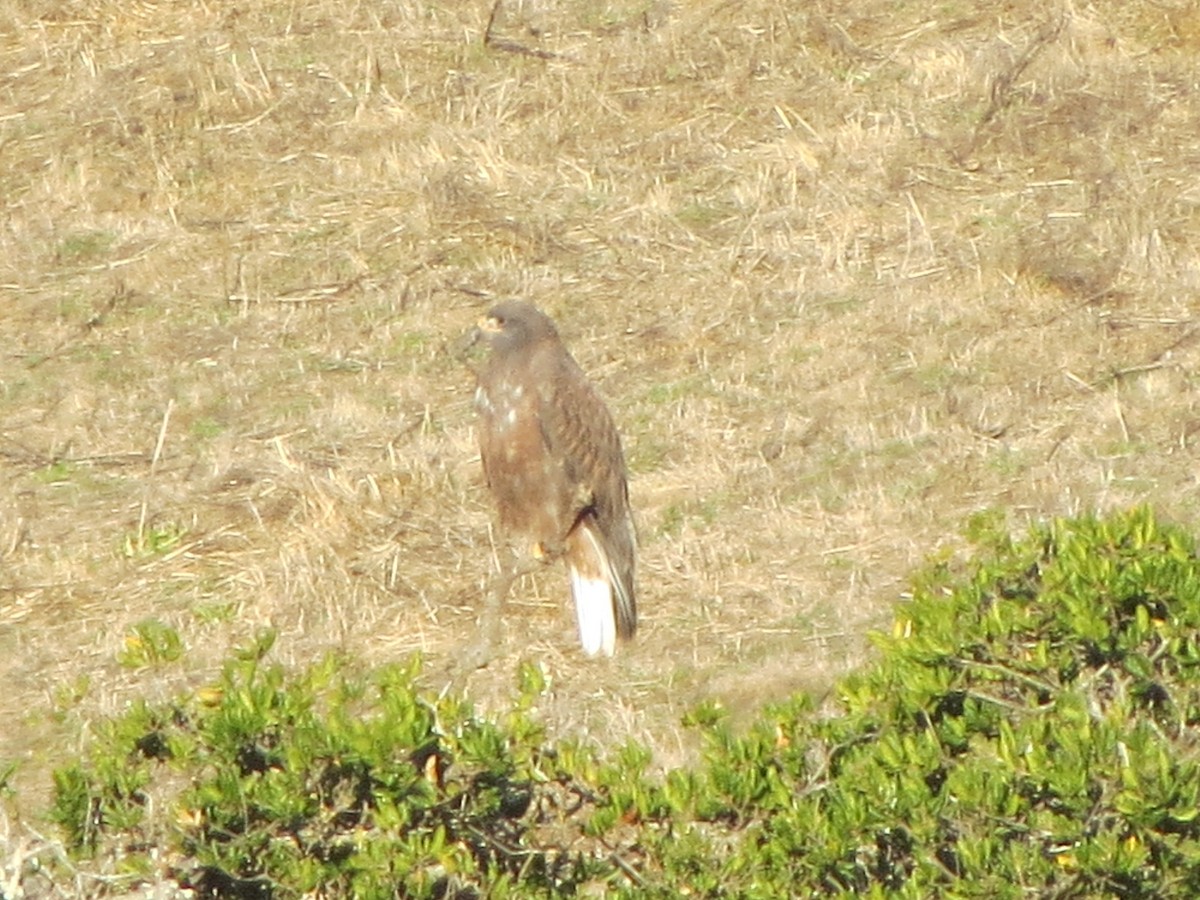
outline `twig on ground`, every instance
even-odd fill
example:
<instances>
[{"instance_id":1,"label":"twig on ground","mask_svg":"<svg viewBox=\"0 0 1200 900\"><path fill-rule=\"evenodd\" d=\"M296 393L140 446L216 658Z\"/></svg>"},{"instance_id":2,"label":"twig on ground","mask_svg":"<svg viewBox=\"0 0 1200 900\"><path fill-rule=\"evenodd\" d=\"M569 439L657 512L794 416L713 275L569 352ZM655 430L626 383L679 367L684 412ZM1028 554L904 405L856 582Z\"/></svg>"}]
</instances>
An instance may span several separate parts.
<instances>
[{"instance_id":1,"label":"twig on ground","mask_svg":"<svg viewBox=\"0 0 1200 900\"><path fill-rule=\"evenodd\" d=\"M541 59L559 59L566 58L559 54L551 51L530 47L512 40L496 36L493 31L494 26L500 11L502 0L495 0L489 18L483 37L484 46L492 49L519 54Z\"/></svg>"}]
</instances>

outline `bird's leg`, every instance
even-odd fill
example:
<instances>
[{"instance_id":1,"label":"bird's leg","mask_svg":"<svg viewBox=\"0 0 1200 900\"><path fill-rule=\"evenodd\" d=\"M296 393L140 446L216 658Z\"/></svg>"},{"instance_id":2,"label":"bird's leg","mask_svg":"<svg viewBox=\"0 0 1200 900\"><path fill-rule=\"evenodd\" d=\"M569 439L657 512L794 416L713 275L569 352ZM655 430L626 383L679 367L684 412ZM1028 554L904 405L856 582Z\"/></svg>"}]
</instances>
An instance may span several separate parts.
<instances>
[{"instance_id":1,"label":"bird's leg","mask_svg":"<svg viewBox=\"0 0 1200 900\"><path fill-rule=\"evenodd\" d=\"M468 671L486 666L496 655L496 648L499 642L500 622L500 611L506 597L518 575L513 567L507 567L494 575L490 580L484 595L477 633L473 642L465 648L460 657L459 663L461 668Z\"/></svg>"},{"instance_id":2,"label":"bird's leg","mask_svg":"<svg viewBox=\"0 0 1200 900\"><path fill-rule=\"evenodd\" d=\"M538 542L532 545L530 555L516 558L513 563L496 574L491 580L485 592L479 623L478 637L464 652L460 658L463 669L484 668L495 656L500 639L501 609L514 583L532 572L540 569L562 555L562 549Z\"/></svg>"}]
</instances>

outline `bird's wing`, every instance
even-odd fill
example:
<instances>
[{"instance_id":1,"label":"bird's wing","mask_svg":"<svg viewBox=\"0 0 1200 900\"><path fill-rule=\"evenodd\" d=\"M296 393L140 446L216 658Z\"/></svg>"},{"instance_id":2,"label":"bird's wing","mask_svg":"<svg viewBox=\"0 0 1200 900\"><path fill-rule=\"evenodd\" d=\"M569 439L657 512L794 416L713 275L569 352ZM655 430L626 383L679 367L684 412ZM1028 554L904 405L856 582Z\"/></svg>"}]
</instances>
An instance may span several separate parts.
<instances>
[{"instance_id":1,"label":"bird's wing","mask_svg":"<svg viewBox=\"0 0 1200 900\"><path fill-rule=\"evenodd\" d=\"M612 418L605 404L576 363L563 349L551 375L539 381L539 418L543 439L551 455L561 462L568 482L578 501L576 510L581 511L600 497L624 491L623 462L619 436Z\"/></svg>"},{"instance_id":2,"label":"bird's wing","mask_svg":"<svg viewBox=\"0 0 1200 900\"><path fill-rule=\"evenodd\" d=\"M575 362L563 351L555 378L543 381L540 414L543 437L550 453L561 461L571 493L570 503L576 526L567 539L568 557L577 553L576 567L583 567L583 558L594 555L598 574L612 586L617 631L624 639L633 636L637 619L634 574L636 563L636 535L629 505L625 469L619 434L607 406Z\"/></svg>"}]
</instances>

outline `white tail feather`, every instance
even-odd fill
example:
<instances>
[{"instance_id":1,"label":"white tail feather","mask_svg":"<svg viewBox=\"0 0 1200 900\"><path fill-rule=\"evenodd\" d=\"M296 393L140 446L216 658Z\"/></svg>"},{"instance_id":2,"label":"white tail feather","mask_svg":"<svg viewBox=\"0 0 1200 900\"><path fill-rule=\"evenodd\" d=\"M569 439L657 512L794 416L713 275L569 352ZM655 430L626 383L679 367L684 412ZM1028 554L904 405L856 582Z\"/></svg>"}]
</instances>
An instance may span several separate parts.
<instances>
[{"instance_id":1,"label":"white tail feather","mask_svg":"<svg viewBox=\"0 0 1200 900\"><path fill-rule=\"evenodd\" d=\"M569 574L577 619L580 641L584 652L589 655L603 654L610 657L614 653L617 630L609 562L591 529L585 526L582 530L601 570L605 574L598 578L584 575L573 566L569 566Z\"/></svg>"},{"instance_id":2,"label":"white tail feather","mask_svg":"<svg viewBox=\"0 0 1200 900\"><path fill-rule=\"evenodd\" d=\"M607 656L613 655L615 648L616 626L610 585L606 579L597 579L586 577L573 568L569 572L578 625L580 642L585 653L592 656L602 653Z\"/></svg>"}]
</instances>

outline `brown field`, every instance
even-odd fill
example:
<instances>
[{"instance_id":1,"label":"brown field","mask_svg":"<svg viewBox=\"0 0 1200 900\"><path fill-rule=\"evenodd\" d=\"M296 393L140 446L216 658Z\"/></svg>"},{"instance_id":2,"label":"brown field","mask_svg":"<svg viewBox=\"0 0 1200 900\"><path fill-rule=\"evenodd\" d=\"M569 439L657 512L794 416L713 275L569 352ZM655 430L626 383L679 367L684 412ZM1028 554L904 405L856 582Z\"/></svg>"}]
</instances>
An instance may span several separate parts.
<instances>
[{"instance_id":1,"label":"brown field","mask_svg":"<svg viewBox=\"0 0 1200 900\"><path fill-rule=\"evenodd\" d=\"M613 660L588 660L578 652L561 570L526 579L507 603L502 656L454 682L490 709L512 693L518 661L539 659L552 680L543 713L552 730L611 743L648 740L663 767L689 758L682 711L713 698L742 714L797 689L819 693L867 652L866 630L885 625L914 565L961 548L961 526L978 510L1002 509L1008 525L1150 502L1174 522L1200 520L1197 468L1200 257L1200 4L1191 0L1066 5L1013 3L506 1L488 31L491 2L268 0L256 3L0 0L0 771L17 762L8 802L12 836L46 804L49 768L79 752L98 718L136 699L203 686L232 648L266 625L279 630L273 658L293 666L337 650L369 665L423 653L432 690L448 684L500 552L472 438L471 374L446 348L495 298L520 295L546 308L609 402L625 436L641 538L641 635ZM177 628L187 650L177 662L131 667L128 638L148 618Z\"/></svg>"}]
</instances>

